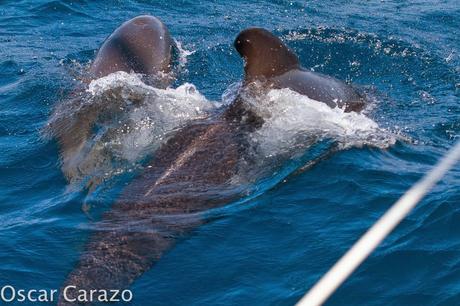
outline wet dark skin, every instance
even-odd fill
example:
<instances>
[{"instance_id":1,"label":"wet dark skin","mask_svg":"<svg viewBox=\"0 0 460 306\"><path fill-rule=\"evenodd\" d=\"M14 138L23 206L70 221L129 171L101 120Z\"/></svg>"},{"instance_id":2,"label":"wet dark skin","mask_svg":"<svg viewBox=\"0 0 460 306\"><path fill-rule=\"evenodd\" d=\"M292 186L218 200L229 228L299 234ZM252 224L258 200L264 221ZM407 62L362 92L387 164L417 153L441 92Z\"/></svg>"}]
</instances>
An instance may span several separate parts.
<instances>
[{"instance_id":1,"label":"wet dark skin","mask_svg":"<svg viewBox=\"0 0 460 306\"><path fill-rule=\"evenodd\" d=\"M69 275L63 286L74 285L77 289L124 289L155 264L167 250L173 246L179 237L188 234L195 228L207 221L201 213L226 204L240 197L238 186L234 185L231 180L238 172L239 161L247 155L248 146L246 140L246 135L263 124L263 120L251 111L245 109L240 96L227 109L207 120L194 122L176 132L155 154L143 172L126 187L109 212L105 213L76 267ZM240 33L235 42L235 46L246 62L244 84L259 80L266 82L269 88L288 88L334 107L345 107L347 111L360 111L364 105L362 98L352 87L336 79L307 71L300 67L297 57L276 37L262 29L249 29ZM74 305L79 303L69 303L63 300L62 294L58 305ZM70 292L69 297L74 298L76 293Z\"/></svg>"},{"instance_id":2,"label":"wet dark skin","mask_svg":"<svg viewBox=\"0 0 460 306\"><path fill-rule=\"evenodd\" d=\"M363 96L351 86L339 80L329 76L307 70L301 66L297 56L277 37L265 29L259 28L250 28L241 32L233 44L245 62L245 76L244 83L247 84L256 81L264 82L267 87L280 89L283 88L288 88L310 98L324 103L333 108L338 106L345 109L346 112L359 112L365 107L365 100Z\"/></svg>"}]
</instances>

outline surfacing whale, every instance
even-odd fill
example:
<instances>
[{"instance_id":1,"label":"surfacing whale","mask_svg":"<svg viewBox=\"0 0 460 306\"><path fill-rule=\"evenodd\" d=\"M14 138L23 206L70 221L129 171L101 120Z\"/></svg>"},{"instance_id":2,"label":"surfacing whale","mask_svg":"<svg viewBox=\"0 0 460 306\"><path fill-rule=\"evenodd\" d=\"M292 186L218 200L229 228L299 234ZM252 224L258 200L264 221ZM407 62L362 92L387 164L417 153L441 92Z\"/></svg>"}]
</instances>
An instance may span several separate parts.
<instances>
[{"instance_id":1,"label":"surfacing whale","mask_svg":"<svg viewBox=\"0 0 460 306\"><path fill-rule=\"evenodd\" d=\"M89 175L93 175L86 184L88 188L93 189L101 180L101 174L95 175L99 168L102 174L110 161L100 152L94 148L92 143L87 142L94 136L95 125L102 120L113 118L120 114L125 106L121 104L123 100L122 93L115 91L108 97L99 100L95 103L93 97L85 91L89 82L118 71L131 72L142 75L143 81L157 88L167 88L174 79L172 70L173 54L175 44L167 28L157 17L143 15L134 18L124 23L113 32L103 43L90 67L88 79L78 88L62 103L57 106L50 120L46 130L52 137L56 138L59 145L62 164L62 171L70 183L79 182ZM133 105L137 105L141 99L133 95L128 98Z\"/></svg>"},{"instance_id":2,"label":"surfacing whale","mask_svg":"<svg viewBox=\"0 0 460 306\"><path fill-rule=\"evenodd\" d=\"M75 290L68 291L66 296L72 300L78 297L78 290L113 289L125 289L138 277L147 270L173 245L177 238L206 221L199 213L221 206L238 197L239 189L230 181L237 171L239 159L245 152L244 137L246 126L226 120L224 116L219 115L208 120L194 122L180 130L155 152L154 158L147 164L142 173L127 186L109 211L102 216L76 267L69 275L63 287L75 286ZM118 48L119 29L104 44L99 54L105 59L96 60L92 69L95 75L102 76L130 63L124 60L127 55L132 55L134 51L126 51L129 47ZM65 300L62 289L58 305L68 305L91 304L91 302ZM90 125L88 121L79 126L83 132L89 133ZM67 150L76 144L73 140L69 146L63 146ZM105 60L115 53L115 61ZM94 122L95 117L89 117L89 122ZM143 32L134 31L135 35ZM140 63L136 58L135 65ZM124 55L118 55L122 50Z\"/></svg>"},{"instance_id":3,"label":"surfacing whale","mask_svg":"<svg viewBox=\"0 0 460 306\"><path fill-rule=\"evenodd\" d=\"M181 129L162 146L158 150L139 176L134 179L123 191L119 199L113 204L112 209L104 214L78 263L65 282L64 287L71 285L76 287L67 293L74 299L78 294L78 290L124 289L155 264L167 250L173 246L179 237L188 234L195 228L207 221L203 213L213 208L220 207L242 196L243 190L231 180L237 174L241 165L239 161L248 155L247 135L265 123L256 113L246 109L239 96L235 101L225 110L211 118L193 122ZM347 111L360 110L363 104L360 95L347 85L335 79L303 70L300 66L297 57L277 38L265 30L252 29L241 32L234 45L245 60L245 84L261 79L272 88L290 88L333 107L346 107ZM59 305L74 305L63 298L61 293Z\"/></svg>"},{"instance_id":4,"label":"surfacing whale","mask_svg":"<svg viewBox=\"0 0 460 306\"><path fill-rule=\"evenodd\" d=\"M172 54L174 43L166 26L158 18L147 15L143 15L134 18L124 23L111 34L105 41L99 50L95 59L91 66L90 71L93 78L99 78L110 74L117 71L133 72L149 76L158 76L164 83L156 84L156 87L167 87L170 83L172 79L164 77L171 71Z\"/></svg>"},{"instance_id":5,"label":"surfacing whale","mask_svg":"<svg viewBox=\"0 0 460 306\"><path fill-rule=\"evenodd\" d=\"M244 86L257 81L264 83L265 87L279 89L284 88L288 88L317 101L325 103L332 108L337 107L341 107L347 112L353 111L358 112L364 108L365 104L365 98L353 87L339 80L329 76L307 70L301 66L298 57L277 37L268 31L262 28L250 28L240 32L234 42L234 46L245 62L244 71L245 71Z\"/></svg>"}]
</instances>

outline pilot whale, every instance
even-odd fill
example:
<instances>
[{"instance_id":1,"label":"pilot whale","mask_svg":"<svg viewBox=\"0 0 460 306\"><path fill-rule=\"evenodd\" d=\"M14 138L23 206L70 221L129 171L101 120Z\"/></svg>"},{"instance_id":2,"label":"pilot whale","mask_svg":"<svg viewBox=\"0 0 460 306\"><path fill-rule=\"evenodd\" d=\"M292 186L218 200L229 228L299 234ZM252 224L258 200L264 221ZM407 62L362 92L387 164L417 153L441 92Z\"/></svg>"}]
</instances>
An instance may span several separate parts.
<instances>
[{"instance_id":1,"label":"pilot whale","mask_svg":"<svg viewBox=\"0 0 460 306\"><path fill-rule=\"evenodd\" d=\"M333 77L318 73L313 72L301 67L298 57L277 37L268 31L262 28L249 28L239 33L234 42L234 47L244 60L244 67L245 75L243 83L243 87L247 86L255 82L263 83L264 87L277 89L288 88L312 99L326 104L332 108L338 107L342 108L346 112L360 112L365 106L365 97L353 87Z\"/></svg>"},{"instance_id":2,"label":"pilot whale","mask_svg":"<svg viewBox=\"0 0 460 306\"><path fill-rule=\"evenodd\" d=\"M141 173L125 188L110 210L103 215L73 271L68 276L62 288L73 288L64 295L61 290L59 305L92 304L88 302L68 302L77 298L80 290L124 289L150 268L174 245L178 238L189 233L207 220L203 212L225 205L242 196L243 190L232 180L242 165L239 161L249 155L247 136L265 122L255 112L245 108L240 94L236 99L224 110L207 119L195 121L180 129L160 147ZM251 29L242 32L235 41L235 47L245 60L244 85L262 79L271 88L290 88L305 94L332 107L345 107L347 111L360 110L362 106L362 97L346 84L330 77L311 73L301 68L297 58L280 40L267 31L260 29Z\"/></svg>"},{"instance_id":3,"label":"pilot whale","mask_svg":"<svg viewBox=\"0 0 460 306\"><path fill-rule=\"evenodd\" d=\"M90 72L93 78L99 78L118 71L133 72L149 76L158 75L163 76L171 71L172 54L174 43L165 24L156 17L148 15L142 15L125 22L112 33L105 41L100 48L95 59L91 65ZM170 84L168 82L161 87L165 87Z\"/></svg>"},{"instance_id":4,"label":"pilot whale","mask_svg":"<svg viewBox=\"0 0 460 306\"><path fill-rule=\"evenodd\" d=\"M193 229L205 221L199 213L225 204L237 197L238 192L230 180L237 171L237 162L244 153L244 140L245 126L225 119L225 117L217 114L214 118L203 121L196 121L180 130L156 151L154 157L142 173L127 186L109 211L103 215L87 245L76 267L69 275L60 293L58 305L70 305L91 304L98 301L78 301L79 291L118 289L126 288L138 277L149 268L173 245L177 238ZM125 23L108 38L101 48L91 70L94 77L100 77L121 69L125 71L132 70L143 73L166 72L171 68L167 63L170 59L171 48L166 47L172 44L165 28L156 18L143 16ZM142 47L136 43L143 43L146 50L158 44L166 44L157 55L158 59L139 57L146 52L135 53ZM94 114L84 119L80 125L76 126L78 133L89 133L91 123L95 121ZM71 141L68 144L64 134L61 144L68 153L79 142ZM162 33L150 36L153 40L148 43L143 35L147 32ZM129 49L134 44L134 50Z\"/></svg>"},{"instance_id":5,"label":"pilot whale","mask_svg":"<svg viewBox=\"0 0 460 306\"><path fill-rule=\"evenodd\" d=\"M173 80L173 53L176 46L167 28L162 21L153 16L141 15L125 22L114 31L103 43L90 67L88 77L65 101L57 106L45 130L57 140L60 149L62 165L62 171L70 183L78 182L90 175L94 175L87 183L87 187L92 188L102 179L94 174L98 172L104 173L104 163L108 162L106 157L95 149L88 142L94 135L94 127L102 118L115 117L125 105L121 105L123 100L120 93L114 91L112 96L106 99L99 99L96 104L90 99L94 99L85 90L89 82L118 71L133 72L141 75L144 82L157 88L163 89L169 86ZM134 96L129 98L135 104L139 99Z\"/></svg>"}]
</instances>

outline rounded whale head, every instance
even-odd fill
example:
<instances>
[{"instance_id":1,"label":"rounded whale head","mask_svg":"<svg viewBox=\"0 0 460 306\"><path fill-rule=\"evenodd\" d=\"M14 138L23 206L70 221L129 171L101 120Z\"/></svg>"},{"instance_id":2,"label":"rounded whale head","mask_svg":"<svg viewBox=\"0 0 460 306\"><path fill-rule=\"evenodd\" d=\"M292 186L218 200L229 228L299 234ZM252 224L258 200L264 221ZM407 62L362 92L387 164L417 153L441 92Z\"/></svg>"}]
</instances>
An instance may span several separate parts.
<instances>
[{"instance_id":1,"label":"rounded whale head","mask_svg":"<svg viewBox=\"0 0 460 306\"><path fill-rule=\"evenodd\" d=\"M252 80L260 78L268 78L282 74L292 69L299 67L299 61L296 55L277 37L268 31L262 28L249 28L241 32L235 40L234 45L236 49L245 61L245 68L246 80Z\"/></svg>"},{"instance_id":2,"label":"rounded whale head","mask_svg":"<svg viewBox=\"0 0 460 306\"><path fill-rule=\"evenodd\" d=\"M159 73L168 73L171 69L171 63L172 51L174 43L167 28L160 19L149 15L141 15L127 21L117 28L105 41L99 50L97 55L91 67L92 74L96 77L102 77L117 71L133 72L149 75L155 75Z\"/></svg>"}]
</instances>

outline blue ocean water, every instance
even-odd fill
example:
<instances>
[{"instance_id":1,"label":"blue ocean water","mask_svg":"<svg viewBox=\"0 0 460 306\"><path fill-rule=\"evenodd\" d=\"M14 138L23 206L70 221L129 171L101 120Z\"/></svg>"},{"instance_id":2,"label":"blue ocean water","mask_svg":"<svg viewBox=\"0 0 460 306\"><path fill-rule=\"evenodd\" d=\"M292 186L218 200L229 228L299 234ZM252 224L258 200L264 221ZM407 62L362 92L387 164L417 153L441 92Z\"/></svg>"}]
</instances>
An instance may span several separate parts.
<instances>
[{"instance_id":1,"label":"blue ocean water","mask_svg":"<svg viewBox=\"0 0 460 306\"><path fill-rule=\"evenodd\" d=\"M90 231L86 225L92 221L80 208L86 197L85 191L69 191L60 167L57 143L42 136L42 130L53 110L74 88L79 68L90 61L103 40L122 22L142 13L159 16L184 48L195 52L188 57L187 70L176 83L190 82L209 100L220 100L223 92L243 76L242 62L232 45L234 37L247 26L262 26L281 36L298 55L303 65L361 86L375 97L376 103L367 115L381 126L404 135L407 141L401 140L387 149L365 146L339 151L301 174L290 176L269 190L249 200L246 206L236 209L201 227L179 243L133 285L134 305L293 305L392 203L433 165L460 136L460 77L460 6L458 1L322 1L92 1L4 1L0 6L0 285L10 284L18 288L59 288L81 254ZM460 169L458 165L335 294L326 305L460 305Z\"/></svg>"}]
</instances>

